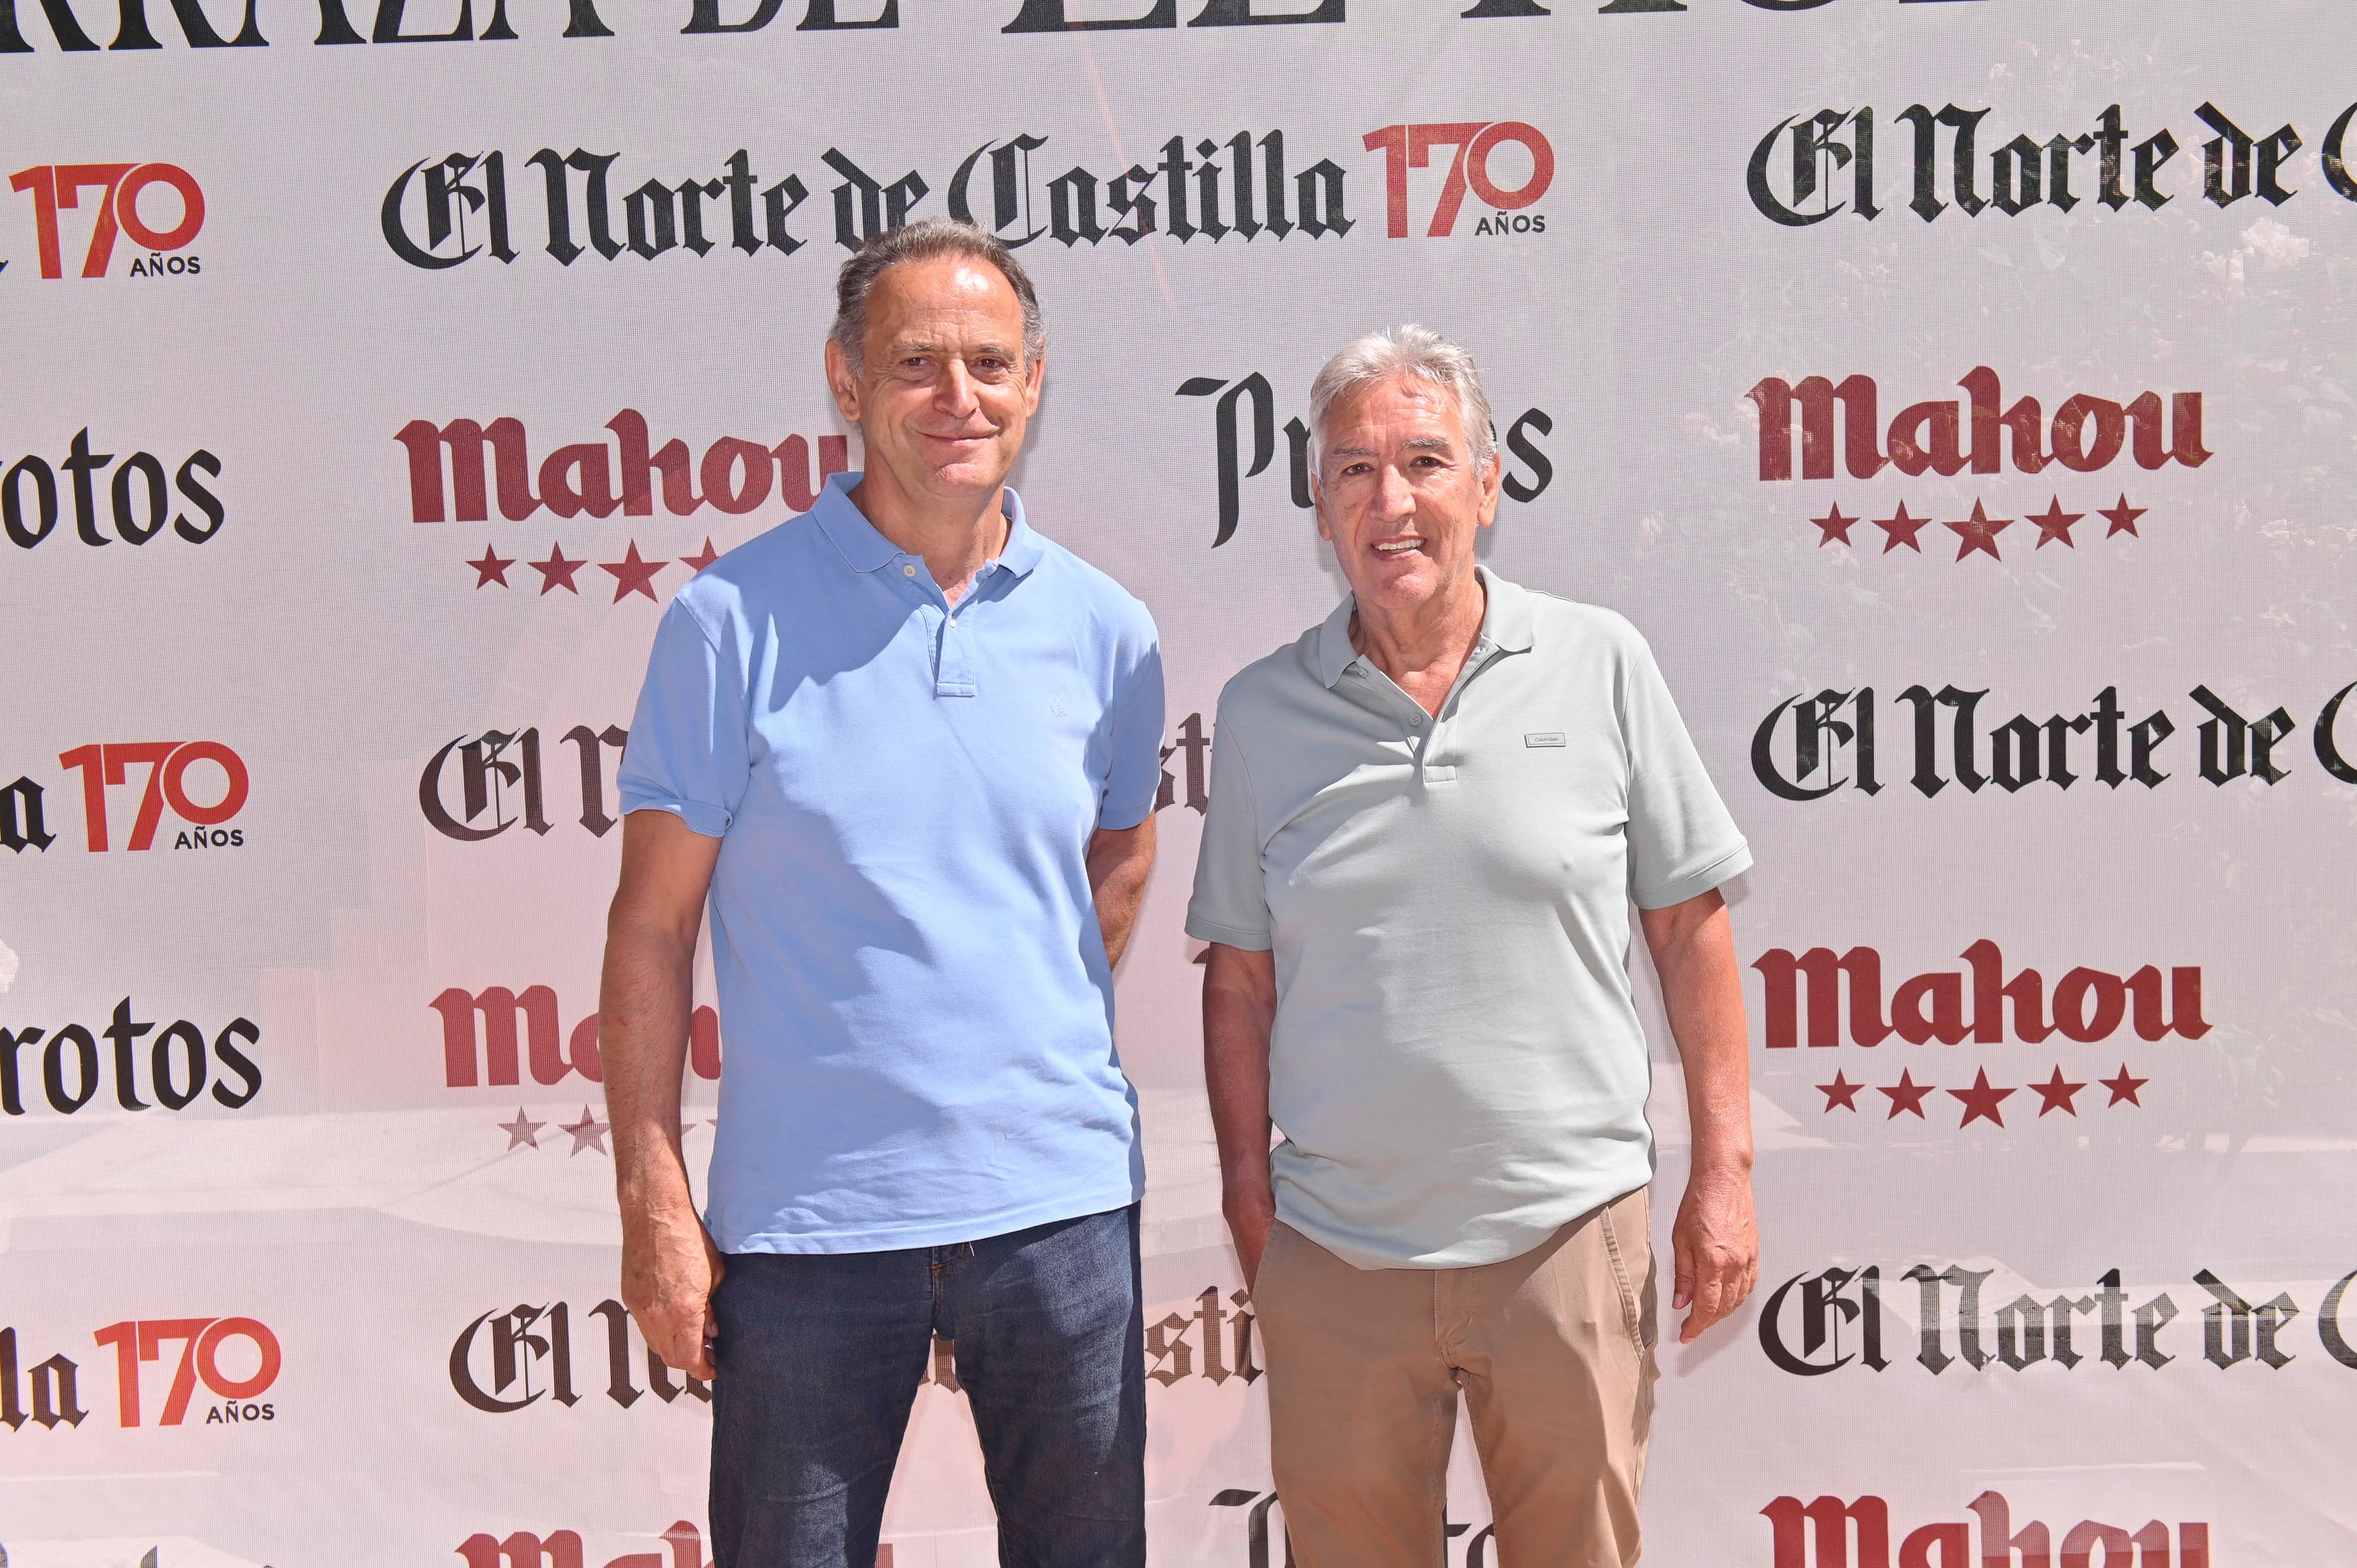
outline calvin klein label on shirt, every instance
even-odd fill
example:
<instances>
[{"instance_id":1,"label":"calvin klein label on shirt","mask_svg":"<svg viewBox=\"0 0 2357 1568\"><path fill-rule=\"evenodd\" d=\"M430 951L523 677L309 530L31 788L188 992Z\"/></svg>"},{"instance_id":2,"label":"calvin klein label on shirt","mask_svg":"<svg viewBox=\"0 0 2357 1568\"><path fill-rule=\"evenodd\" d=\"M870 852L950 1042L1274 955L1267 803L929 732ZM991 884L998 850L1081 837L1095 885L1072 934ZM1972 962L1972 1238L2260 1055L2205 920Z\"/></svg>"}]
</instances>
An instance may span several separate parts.
<instances>
[{"instance_id":1,"label":"calvin klein label on shirt","mask_svg":"<svg viewBox=\"0 0 2357 1568\"><path fill-rule=\"evenodd\" d=\"M1563 747L1567 744L1565 732L1533 732L1524 734L1525 747Z\"/></svg>"}]
</instances>

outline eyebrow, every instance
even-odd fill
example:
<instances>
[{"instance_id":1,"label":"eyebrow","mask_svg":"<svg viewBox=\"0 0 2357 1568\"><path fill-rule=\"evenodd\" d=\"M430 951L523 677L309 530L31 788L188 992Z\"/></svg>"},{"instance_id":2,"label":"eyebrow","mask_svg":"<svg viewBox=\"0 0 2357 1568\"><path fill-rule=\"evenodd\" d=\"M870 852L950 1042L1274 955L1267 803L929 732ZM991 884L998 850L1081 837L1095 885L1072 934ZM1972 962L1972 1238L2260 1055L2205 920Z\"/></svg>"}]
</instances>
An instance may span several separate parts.
<instances>
[{"instance_id":1,"label":"eyebrow","mask_svg":"<svg viewBox=\"0 0 2357 1568\"><path fill-rule=\"evenodd\" d=\"M897 356L913 354L938 354L949 351L949 346L940 341L929 339L910 339L895 342L891 351ZM1009 359L1020 359L1018 351L1010 346L995 342L985 342L965 351L970 354L991 355Z\"/></svg>"},{"instance_id":2,"label":"eyebrow","mask_svg":"<svg viewBox=\"0 0 2357 1568\"><path fill-rule=\"evenodd\" d=\"M1437 436L1411 438L1404 445L1412 451L1431 451L1444 453L1453 450L1453 445L1448 438ZM1338 446L1329 449L1327 456L1330 458L1344 457L1371 457L1378 455L1372 447L1351 446Z\"/></svg>"}]
</instances>

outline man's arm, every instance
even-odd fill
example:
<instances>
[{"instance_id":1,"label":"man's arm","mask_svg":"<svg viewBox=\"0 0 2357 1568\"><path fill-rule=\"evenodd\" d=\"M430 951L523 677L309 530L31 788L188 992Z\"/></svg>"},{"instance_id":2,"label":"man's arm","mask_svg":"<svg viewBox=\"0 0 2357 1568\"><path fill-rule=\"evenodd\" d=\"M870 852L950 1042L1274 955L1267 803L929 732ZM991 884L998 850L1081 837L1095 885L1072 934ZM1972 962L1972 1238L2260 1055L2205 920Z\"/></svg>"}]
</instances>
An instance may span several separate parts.
<instances>
[{"instance_id":1,"label":"man's arm","mask_svg":"<svg viewBox=\"0 0 2357 1568\"><path fill-rule=\"evenodd\" d=\"M670 812L642 809L625 816L620 883L610 908L600 998L599 1041L623 1228L622 1298L649 1345L673 1368L709 1380L715 1374L707 1346L714 1328L708 1300L725 1268L695 1211L681 1150L680 1097L690 1026L693 966L705 902L721 840L696 833Z\"/></svg>"},{"instance_id":2,"label":"man's arm","mask_svg":"<svg viewBox=\"0 0 2357 1568\"><path fill-rule=\"evenodd\" d=\"M1739 973L1725 900L1714 890L1665 908L1640 911L1641 922L1661 983L1669 1022L1683 1061L1692 1132L1692 1161L1688 1184L1674 1225L1674 1309L1692 1306L1678 1337L1685 1344L1740 1306L1757 1283L1759 1247L1750 1180L1753 1148L1749 1106L1748 1036Z\"/></svg>"},{"instance_id":3,"label":"man's arm","mask_svg":"<svg viewBox=\"0 0 2357 1568\"><path fill-rule=\"evenodd\" d=\"M1125 830L1100 829L1093 832L1086 853L1086 865L1109 967L1117 966L1135 925L1156 849L1155 819L1151 811L1138 825Z\"/></svg>"},{"instance_id":4,"label":"man's arm","mask_svg":"<svg viewBox=\"0 0 2357 1568\"><path fill-rule=\"evenodd\" d=\"M1265 1244L1275 1217L1270 1165L1269 1046L1277 997L1273 953L1212 943L1208 950L1202 999L1206 1082L1222 1169L1223 1208L1249 1289L1254 1284Z\"/></svg>"}]
</instances>

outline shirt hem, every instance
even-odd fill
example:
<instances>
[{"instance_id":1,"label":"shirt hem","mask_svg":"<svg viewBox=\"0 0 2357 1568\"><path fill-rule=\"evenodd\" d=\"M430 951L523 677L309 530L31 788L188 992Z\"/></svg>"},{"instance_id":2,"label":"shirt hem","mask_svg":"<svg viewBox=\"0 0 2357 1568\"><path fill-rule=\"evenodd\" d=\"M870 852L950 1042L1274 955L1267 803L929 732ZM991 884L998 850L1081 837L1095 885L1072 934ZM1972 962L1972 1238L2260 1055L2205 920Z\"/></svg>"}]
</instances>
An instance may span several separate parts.
<instances>
[{"instance_id":1,"label":"shirt hem","mask_svg":"<svg viewBox=\"0 0 2357 1568\"><path fill-rule=\"evenodd\" d=\"M1277 1218L1306 1238L1360 1271L1401 1270L1434 1271L1480 1267L1509 1261L1537 1249L1570 1222L1650 1185L1652 1176L1650 1158L1641 1176L1624 1184L1618 1177L1598 1184L1602 1195L1568 1194L1565 1201L1579 1206L1565 1209L1556 1219L1518 1230L1510 1240L1468 1243L1459 1241L1416 1255L1380 1251L1338 1238L1323 1225L1304 1222L1297 1213L1288 1213L1282 1188L1278 1191Z\"/></svg>"},{"instance_id":2,"label":"shirt hem","mask_svg":"<svg viewBox=\"0 0 2357 1568\"><path fill-rule=\"evenodd\" d=\"M730 813L724 809L705 803L670 798L625 793L621 800L622 815L626 816L637 811L649 810L662 811L677 816L692 831L705 837L724 838L730 822Z\"/></svg>"},{"instance_id":3,"label":"shirt hem","mask_svg":"<svg viewBox=\"0 0 2357 1568\"><path fill-rule=\"evenodd\" d=\"M1663 909L1706 893L1750 868L1753 863L1748 843L1739 843L1732 849L1700 868L1653 889L1633 892L1631 900L1643 909Z\"/></svg>"},{"instance_id":4,"label":"shirt hem","mask_svg":"<svg viewBox=\"0 0 2357 1568\"><path fill-rule=\"evenodd\" d=\"M1257 932L1224 925L1190 915L1185 924L1186 934L1198 940L1232 947L1242 950L1265 951L1273 949L1273 938L1267 930Z\"/></svg>"},{"instance_id":5,"label":"shirt hem","mask_svg":"<svg viewBox=\"0 0 2357 1568\"><path fill-rule=\"evenodd\" d=\"M827 1254L899 1251L987 1240L1040 1225L1107 1212L1139 1202L1143 1195L1135 1182L1125 1182L1120 1187L1060 1197L979 1217L913 1226L812 1233L768 1230L725 1240L716 1234L715 1244L724 1253Z\"/></svg>"}]
</instances>

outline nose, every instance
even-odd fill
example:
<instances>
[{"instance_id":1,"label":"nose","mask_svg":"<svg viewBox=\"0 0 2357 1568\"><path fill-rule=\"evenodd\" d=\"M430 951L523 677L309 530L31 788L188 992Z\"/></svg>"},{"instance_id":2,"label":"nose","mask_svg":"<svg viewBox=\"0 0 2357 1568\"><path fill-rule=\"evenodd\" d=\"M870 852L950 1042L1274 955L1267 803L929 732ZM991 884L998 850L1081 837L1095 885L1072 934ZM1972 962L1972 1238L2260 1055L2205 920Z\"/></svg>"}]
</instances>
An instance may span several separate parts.
<instances>
[{"instance_id":1,"label":"nose","mask_svg":"<svg viewBox=\"0 0 2357 1568\"><path fill-rule=\"evenodd\" d=\"M1415 508L1414 489L1403 473L1394 466L1386 464L1379 471L1373 501L1378 519L1387 522L1404 520L1413 514Z\"/></svg>"},{"instance_id":2,"label":"nose","mask_svg":"<svg viewBox=\"0 0 2357 1568\"><path fill-rule=\"evenodd\" d=\"M935 402L942 413L963 419L974 413L978 406L974 383L963 360L952 357L947 359L936 388Z\"/></svg>"}]
</instances>

